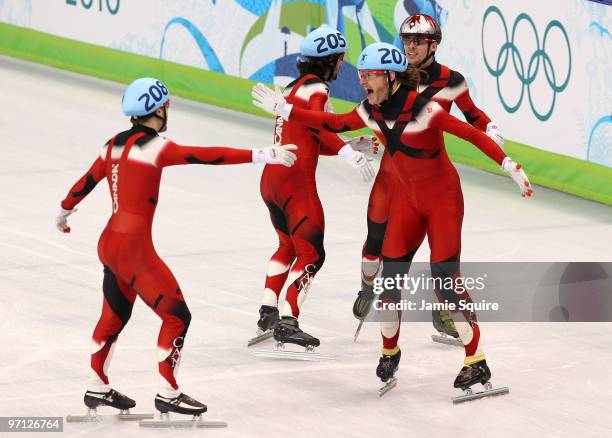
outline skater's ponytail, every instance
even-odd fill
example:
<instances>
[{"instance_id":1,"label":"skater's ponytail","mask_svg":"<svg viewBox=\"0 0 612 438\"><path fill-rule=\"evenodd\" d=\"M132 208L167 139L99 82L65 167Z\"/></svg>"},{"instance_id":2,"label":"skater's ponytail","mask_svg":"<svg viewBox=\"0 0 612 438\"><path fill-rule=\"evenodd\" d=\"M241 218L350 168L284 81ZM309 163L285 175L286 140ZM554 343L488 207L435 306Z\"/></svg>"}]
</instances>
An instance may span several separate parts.
<instances>
[{"instance_id":1,"label":"skater's ponytail","mask_svg":"<svg viewBox=\"0 0 612 438\"><path fill-rule=\"evenodd\" d=\"M407 87L411 90L417 90L422 75L426 75L427 73L410 65L404 72L396 72L397 78L402 85Z\"/></svg>"}]
</instances>

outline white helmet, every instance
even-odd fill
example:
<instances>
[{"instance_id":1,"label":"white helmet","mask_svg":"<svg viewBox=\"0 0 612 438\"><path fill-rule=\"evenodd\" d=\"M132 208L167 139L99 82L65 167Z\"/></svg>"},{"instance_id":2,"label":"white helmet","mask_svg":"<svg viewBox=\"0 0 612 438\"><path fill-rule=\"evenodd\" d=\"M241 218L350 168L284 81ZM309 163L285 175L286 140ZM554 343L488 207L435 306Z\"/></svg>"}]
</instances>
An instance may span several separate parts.
<instances>
[{"instance_id":1,"label":"white helmet","mask_svg":"<svg viewBox=\"0 0 612 438\"><path fill-rule=\"evenodd\" d=\"M416 14L407 18L402 24L400 28L400 37L416 37L429 38L435 42L440 43L442 39L442 32L440 26L431 16L424 14Z\"/></svg>"}]
</instances>

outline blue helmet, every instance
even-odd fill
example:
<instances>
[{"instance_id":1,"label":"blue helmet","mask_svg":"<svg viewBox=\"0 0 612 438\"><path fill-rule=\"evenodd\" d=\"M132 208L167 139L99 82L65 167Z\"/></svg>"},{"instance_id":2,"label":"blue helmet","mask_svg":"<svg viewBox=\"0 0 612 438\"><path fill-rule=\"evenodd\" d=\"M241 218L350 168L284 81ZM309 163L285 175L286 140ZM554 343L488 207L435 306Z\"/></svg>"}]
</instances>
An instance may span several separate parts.
<instances>
[{"instance_id":1,"label":"blue helmet","mask_svg":"<svg viewBox=\"0 0 612 438\"><path fill-rule=\"evenodd\" d=\"M156 110L161 107L171 98L168 90L161 81L153 78L140 78L132 82L127 88L124 93L122 101L122 107L123 111L126 116L144 116L152 113Z\"/></svg>"},{"instance_id":2,"label":"blue helmet","mask_svg":"<svg viewBox=\"0 0 612 438\"><path fill-rule=\"evenodd\" d=\"M401 72L406 71L408 64L404 53L392 44L386 43L375 43L366 47L362 52L359 57L357 68L359 70L377 70Z\"/></svg>"},{"instance_id":3,"label":"blue helmet","mask_svg":"<svg viewBox=\"0 0 612 438\"><path fill-rule=\"evenodd\" d=\"M300 45L300 51L301 55L309 57L325 57L336 54L339 54L347 52L348 48L347 42L342 33L335 29L326 25L322 25L322 26L310 32L303 40Z\"/></svg>"}]
</instances>

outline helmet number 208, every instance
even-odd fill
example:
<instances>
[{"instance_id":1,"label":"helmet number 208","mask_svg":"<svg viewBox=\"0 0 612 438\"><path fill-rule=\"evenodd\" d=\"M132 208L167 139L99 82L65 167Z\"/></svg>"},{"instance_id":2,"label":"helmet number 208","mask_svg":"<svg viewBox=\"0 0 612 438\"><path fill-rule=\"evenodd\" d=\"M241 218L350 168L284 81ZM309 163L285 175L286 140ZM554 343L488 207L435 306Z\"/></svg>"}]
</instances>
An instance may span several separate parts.
<instances>
[{"instance_id":1,"label":"helmet number 208","mask_svg":"<svg viewBox=\"0 0 612 438\"><path fill-rule=\"evenodd\" d=\"M151 111L155 106L154 102L160 102L164 96L168 95L168 91L166 87L158 80L155 85L151 85L148 90L148 92L141 95L138 100L139 101L145 100L145 111Z\"/></svg>"},{"instance_id":2,"label":"helmet number 208","mask_svg":"<svg viewBox=\"0 0 612 438\"><path fill-rule=\"evenodd\" d=\"M346 47L346 41L342 35L343 34L339 33L334 34L332 33L328 34L326 38L322 37L317 38L313 41L318 42L316 50L320 54L325 52L329 50L333 50L339 47L342 48Z\"/></svg>"},{"instance_id":3,"label":"helmet number 208","mask_svg":"<svg viewBox=\"0 0 612 438\"><path fill-rule=\"evenodd\" d=\"M403 60L400 52L396 49L390 50L386 48L382 48L377 50L382 53L381 60L381 64L389 64L393 63L401 65ZM392 59L391 61L390 56Z\"/></svg>"}]
</instances>

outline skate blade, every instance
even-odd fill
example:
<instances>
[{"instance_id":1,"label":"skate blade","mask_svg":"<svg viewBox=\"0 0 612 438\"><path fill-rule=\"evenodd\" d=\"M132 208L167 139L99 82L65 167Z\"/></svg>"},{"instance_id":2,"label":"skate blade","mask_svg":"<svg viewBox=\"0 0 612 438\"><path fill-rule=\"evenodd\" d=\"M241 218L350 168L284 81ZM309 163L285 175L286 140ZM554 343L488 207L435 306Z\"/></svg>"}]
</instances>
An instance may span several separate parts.
<instances>
[{"instance_id":1,"label":"skate blade","mask_svg":"<svg viewBox=\"0 0 612 438\"><path fill-rule=\"evenodd\" d=\"M199 419L183 420L170 420L154 419L152 420L143 420L139 422L140 427L151 428L222 428L227 427L227 422L221 421L203 420Z\"/></svg>"},{"instance_id":2,"label":"skate blade","mask_svg":"<svg viewBox=\"0 0 612 438\"><path fill-rule=\"evenodd\" d=\"M361 320L358 326L354 335L354 342L357 342L358 337L360 333L363 324L363 320L362 322Z\"/></svg>"},{"instance_id":3,"label":"skate blade","mask_svg":"<svg viewBox=\"0 0 612 438\"><path fill-rule=\"evenodd\" d=\"M327 355L324 355L312 352L299 352L280 350L254 350L253 352L255 356L261 357L293 360L314 361L335 360L335 357Z\"/></svg>"},{"instance_id":4,"label":"skate blade","mask_svg":"<svg viewBox=\"0 0 612 438\"><path fill-rule=\"evenodd\" d=\"M393 377L387 381L386 384L379 389L379 397L381 397L396 387L398 379L397 377Z\"/></svg>"},{"instance_id":5,"label":"skate blade","mask_svg":"<svg viewBox=\"0 0 612 438\"><path fill-rule=\"evenodd\" d=\"M432 335L431 337L433 342L449 345L463 347L463 344L460 339L455 338L447 335L446 336L440 335Z\"/></svg>"},{"instance_id":6,"label":"skate blade","mask_svg":"<svg viewBox=\"0 0 612 438\"><path fill-rule=\"evenodd\" d=\"M502 388L487 389L483 391L478 392L466 393L464 395L452 398L453 404L457 404L465 402L479 399L483 398L507 394L509 393L509 387L500 387Z\"/></svg>"},{"instance_id":7,"label":"skate blade","mask_svg":"<svg viewBox=\"0 0 612 438\"><path fill-rule=\"evenodd\" d=\"M249 347L256 344L266 340L272 338L273 334L273 330L268 330L270 331L265 332L262 334L250 339L247 344L247 347Z\"/></svg>"},{"instance_id":8,"label":"skate blade","mask_svg":"<svg viewBox=\"0 0 612 438\"><path fill-rule=\"evenodd\" d=\"M69 415L65 418L67 422L83 423L88 422L99 422L111 420L116 419L123 421L136 421L149 419L153 419L154 417L153 413L130 413L124 414L120 413L118 414L105 414L87 415L89 414L81 415Z\"/></svg>"}]
</instances>

